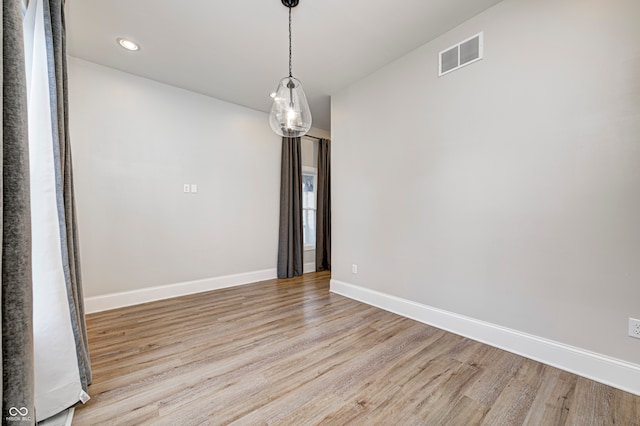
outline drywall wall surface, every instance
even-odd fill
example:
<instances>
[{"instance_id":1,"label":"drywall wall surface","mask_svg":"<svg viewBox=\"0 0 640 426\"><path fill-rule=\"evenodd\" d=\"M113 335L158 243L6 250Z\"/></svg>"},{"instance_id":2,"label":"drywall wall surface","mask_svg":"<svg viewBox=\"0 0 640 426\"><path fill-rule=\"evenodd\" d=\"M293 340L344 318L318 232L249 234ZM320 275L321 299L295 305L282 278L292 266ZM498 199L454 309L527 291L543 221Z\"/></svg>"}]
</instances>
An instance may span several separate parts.
<instances>
[{"instance_id":1,"label":"drywall wall surface","mask_svg":"<svg viewBox=\"0 0 640 426\"><path fill-rule=\"evenodd\" d=\"M281 139L270 130L266 114L118 71L75 58L69 58L70 131L73 154L83 279L86 297L275 268L277 251ZM183 193L183 184L197 184L197 193Z\"/></svg>"},{"instance_id":2,"label":"drywall wall surface","mask_svg":"<svg viewBox=\"0 0 640 426\"><path fill-rule=\"evenodd\" d=\"M635 363L640 365L640 341L627 337L627 317L640 317L640 27L640 2L632 0L593 1L573 0L505 0L447 33L332 96L333 245L332 278L338 280ZM483 31L485 59L438 78L438 52ZM358 274L351 273L351 264L358 264Z\"/></svg>"},{"instance_id":3,"label":"drywall wall surface","mask_svg":"<svg viewBox=\"0 0 640 426\"><path fill-rule=\"evenodd\" d=\"M303 167L317 168L317 144L315 140L308 138L301 138L301 163Z\"/></svg>"}]
</instances>

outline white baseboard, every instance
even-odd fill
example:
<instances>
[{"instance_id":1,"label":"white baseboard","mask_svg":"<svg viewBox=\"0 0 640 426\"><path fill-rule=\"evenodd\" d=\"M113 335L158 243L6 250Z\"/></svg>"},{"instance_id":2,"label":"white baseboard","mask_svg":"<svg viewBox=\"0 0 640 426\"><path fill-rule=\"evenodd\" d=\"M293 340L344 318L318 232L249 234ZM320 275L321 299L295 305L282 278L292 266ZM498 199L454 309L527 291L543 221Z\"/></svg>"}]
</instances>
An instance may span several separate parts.
<instances>
[{"instance_id":1,"label":"white baseboard","mask_svg":"<svg viewBox=\"0 0 640 426\"><path fill-rule=\"evenodd\" d=\"M91 297L85 297L85 313L93 313L128 306L159 300L180 296L241 285L276 278L276 269L267 269L258 271L210 278L199 280L146 288Z\"/></svg>"},{"instance_id":2,"label":"white baseboard","mask_svg":"<svg viewBox=\"0 0 640 426\"><path fill-rule=\"evenodd\" d=\"M304 274L312 272L315 272L316 268L316 266L315 262L311 262L303 264L303 272Z\"/></svg>"},{"instance_id":3,"label":"white baseboard","mask_svg":"<svg viewBox=\"0 0 640 426\"><path fill-rule=\"evenodd\" d=\"M330 291L417 321L437 327L546 364L640 396L640 365L627 362L568 345L468 317L418 303L376 291L332 279L330 283Z\"/></svg>"}]
</instances>

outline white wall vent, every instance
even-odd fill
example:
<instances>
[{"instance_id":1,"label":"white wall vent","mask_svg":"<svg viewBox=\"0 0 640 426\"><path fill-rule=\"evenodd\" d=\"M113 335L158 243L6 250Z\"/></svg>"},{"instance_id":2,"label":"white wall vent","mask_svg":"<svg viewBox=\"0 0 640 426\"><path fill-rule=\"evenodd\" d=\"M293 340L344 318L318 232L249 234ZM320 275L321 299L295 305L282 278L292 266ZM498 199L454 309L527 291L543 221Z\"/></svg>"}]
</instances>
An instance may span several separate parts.
<instances>
[{"instance_id":1,"label":"white wall vent","mask_svg":"<svg viewBox=\"0 0 640 426\"><path fill-rule=\"evenodd\" d=\"M443 75L467 65L482 59L483 57L483 33L481 32L449 48L444 50L439 53L439 76Z\"/></svg>"}]
</instances>

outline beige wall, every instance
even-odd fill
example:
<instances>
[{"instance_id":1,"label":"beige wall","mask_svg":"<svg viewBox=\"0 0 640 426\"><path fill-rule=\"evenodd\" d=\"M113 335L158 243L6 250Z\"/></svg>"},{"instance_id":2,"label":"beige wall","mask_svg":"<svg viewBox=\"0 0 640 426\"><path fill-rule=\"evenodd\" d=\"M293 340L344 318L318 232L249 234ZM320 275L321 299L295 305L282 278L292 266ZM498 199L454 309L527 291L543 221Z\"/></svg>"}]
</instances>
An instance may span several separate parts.
<instances>
[{"instance_id":1,"label":"beige wall","mask_svg":"<svg viewBox=\"0 0 640 426\"><path fill-rule=\"evenodd\" d=\"M640 2L633 0L507 0L333 96L332 103L333 278L342 281L585 349L640 364L640 341L627 336L627 317L640 317L640 24ZM439 51L484 30L485 59L441 78L436 75ZM358 275L351 274L351 263L358 264Z\"/></svg>"},{"instance_id":2,"label":"beige wall","mask_svg":"<svg viewBox=\"0 0 640 426\"><path fill-rule=\"evenodd\" d=\"M270 130L266 114L73 58L69 58L70 127L72 142L84 286L86 297L275 268L277 247L281 142L279 137ZM198 194L183 194L183 183L198 184Z\"/></svg>"}]
</instances>

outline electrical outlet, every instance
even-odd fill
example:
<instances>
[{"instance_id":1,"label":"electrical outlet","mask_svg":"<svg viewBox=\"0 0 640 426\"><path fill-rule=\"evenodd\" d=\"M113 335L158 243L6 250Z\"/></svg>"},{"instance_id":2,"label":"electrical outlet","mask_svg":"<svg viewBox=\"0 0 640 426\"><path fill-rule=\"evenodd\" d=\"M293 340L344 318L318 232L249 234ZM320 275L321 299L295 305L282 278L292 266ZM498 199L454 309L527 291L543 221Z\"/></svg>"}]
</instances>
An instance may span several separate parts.
<instances>
[{"instance_id":1,"label":"electrical outlet","mask_svg":"<svg viewBox=\"0 0 640 426\"><path fill-rule=\"evenodd\" d=\"M629 318L629 330L628 332L629 336L640 339L640 320L632 318Z\"/></svg>"},{"instance_id":2,"label":"electrical outlet","mask_svg":"<svg viewBox=\"0 0 640 426\"><path fill-rule=\"evenodd\" d=\"M357 264L352 264L352 274L357 274L358 272L358 268Z\"/></svg>"},{"instance_id":3,"label":"electrical outlet","mask_svg":"<svg viewBox=\"0 0 640 426\"><path fill-rule=\"evenodd\" d=\"M188 184L184 184L183 188L183 192L186 193L190 193L191 186Z\"/></svg>"}]
</instances>

